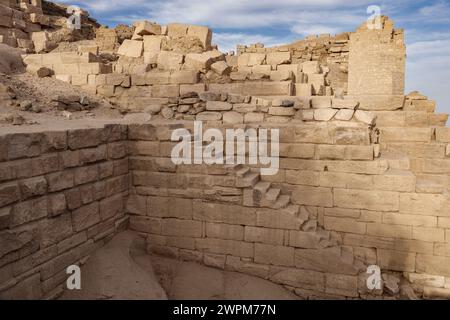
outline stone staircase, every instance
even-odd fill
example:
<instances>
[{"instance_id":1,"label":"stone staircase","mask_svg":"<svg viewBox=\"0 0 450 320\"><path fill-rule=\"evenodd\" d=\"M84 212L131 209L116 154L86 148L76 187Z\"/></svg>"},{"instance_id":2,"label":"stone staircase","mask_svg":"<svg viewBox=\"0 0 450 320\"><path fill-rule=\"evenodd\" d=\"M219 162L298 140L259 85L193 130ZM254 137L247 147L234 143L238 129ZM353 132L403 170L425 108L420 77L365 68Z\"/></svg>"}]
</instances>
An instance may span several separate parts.
<instances>
[{"instance_id":1,"label":"stone staircase","mask_svg":"<svg viewBox=\"0 0 450 320\"><path fill-rule=\"evenodd\" d=\"M236 187L242 189L243 193L243 206L249 207L253 207L270 210L277 210L281 220L281 216L288 216L295 220L295 225L299 225L299 230L313 234L316 236L318 248L328 248L338 246L337 240L330 231L327 231L318 225L317 219L311 217L308 211L293 203L289 194L284 194L280 188L276 187L270 182L262 181L259 168L252 168L241 164L236 165L228 165L229 172L236 177Z\"/></svg>"}]
</instances>

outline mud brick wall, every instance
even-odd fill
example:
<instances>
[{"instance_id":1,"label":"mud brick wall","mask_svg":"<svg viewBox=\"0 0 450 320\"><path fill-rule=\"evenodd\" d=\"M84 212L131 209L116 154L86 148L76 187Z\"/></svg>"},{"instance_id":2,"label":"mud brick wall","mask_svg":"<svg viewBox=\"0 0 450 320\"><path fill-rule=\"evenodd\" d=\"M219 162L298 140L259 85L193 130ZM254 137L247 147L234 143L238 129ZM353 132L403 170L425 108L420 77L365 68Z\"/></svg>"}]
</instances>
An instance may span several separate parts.
<instances>
[{"instance_id":1,"label":"mud brick wall","mask_svg":"<svg viewBox=\"0 0 450 320\"><path fill-rule=\"evenodd\" d=\"M0 137L0 299L27 299L50 298L61 291L67 278L66 269L69 265L83 263L88 255L126 225L125 200L128 194L129 173L126 139L127 139L127 127L120 125L109 125L99 128L45 132L8 134Z\"/></svg>"}]
</instances>

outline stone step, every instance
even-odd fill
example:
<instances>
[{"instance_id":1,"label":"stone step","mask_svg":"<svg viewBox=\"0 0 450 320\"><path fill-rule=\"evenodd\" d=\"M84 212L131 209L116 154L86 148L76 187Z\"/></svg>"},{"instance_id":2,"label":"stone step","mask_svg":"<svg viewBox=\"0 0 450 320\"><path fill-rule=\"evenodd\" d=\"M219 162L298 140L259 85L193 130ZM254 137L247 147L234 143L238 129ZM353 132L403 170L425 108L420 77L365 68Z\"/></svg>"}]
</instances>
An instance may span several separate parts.
<instances>
[{"instance_id":1,"label":"stone step","mask_svg":"<svg viewBox=\"0 0 450 320\"><path fill-rule=\"evenodd\" d=\"M259 192L263 195L267 193L267 192L271 186L271 184L270 182L266 182L260 181L255 185L254 189Z\"/></svg>"},{"instance_id":2,"label":"stone step","mask_svg":"<svg viewBox=\"0 0 450 320\"><path fill-rule=\"evenodd\" d=\"M267 207L271 207L277 200L281 193L281 189L277 188L270 188L265 194L262 200L262 201L261 205Z\"/></svg>"},{"instance_id":3,"label":"stone step","mask_svg":"<svg viewBox=\"0 0 450 320\"><path fill-rule=\"evenodd\" d=\"M290 201L290 196L288 195L280 195L277 200L274 204L270 206L273 209L280 209L285 208L289 205Z\"/></svg>"},{"instance_id":4,"label":"stone step","mask_svg":"<svg viewBox=\"0 0 450 320\"><path fill-rule=\"evenodd\" d=\"M241 188L254 187L256 184L260 179L260 175L259 173L251 172L247 172L242 178L238 179L236 183L236 187Z\"/></svg>"},{"instance_id":5,"label":"stone step","mask_svg":"<svg viewBox=\"0 0 450 320\"><path fill-rule=\"evenodd\" d=\"M241 167L236 170L236 175L237 177L241 177L241 178L249 172L250 172L250 168L248 167Z\"/></svg>"}]
</instances>

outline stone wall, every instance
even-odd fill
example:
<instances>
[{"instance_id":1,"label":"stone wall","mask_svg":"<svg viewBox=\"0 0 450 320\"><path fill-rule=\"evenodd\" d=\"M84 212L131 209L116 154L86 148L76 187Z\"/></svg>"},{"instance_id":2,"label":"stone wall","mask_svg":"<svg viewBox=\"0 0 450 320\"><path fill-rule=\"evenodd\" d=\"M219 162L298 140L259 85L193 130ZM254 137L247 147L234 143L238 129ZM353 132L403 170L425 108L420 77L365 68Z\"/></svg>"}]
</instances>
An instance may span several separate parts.
<instances>
[{"instance_id":1,"label":"stone wall","mask_svg":"<svg viewBox=\"0 0 450 320\"><path fill-rule=\"evenodd\" d=\"M392 21L386 19L382 19L383 24L381 30L368 30L365 24L354 33L350 35L349 77L348 82L348 91L349 95L399 95L404 94L405 74L406 48L404 42L404 33L402 29L394 30Z\"/></svg>"},{"instance_id":2,"label":"stone wall","mask_svg":"<svg viewBox=\"0 0 450 320\"><path fill-rule=\"evenodd\" d=\"M129 173L126 139L127 139L127 126L115 125L108 125L103 128L79 129L45 132L8 134L0 138L1 153L0 176L0 299L32 299L51 298L57 296L63 289L67 278L66 269L69 265L84 263L91 252L100 247L117 232L126 228L125 202L128 195Z\"/></svg>"},{"instance_id":3,"label":"stone wall","mask_svg":"<svg viewBox=\"0 0 450 320\"><path fill-rule=\"evenodd\" d=\"M280 128L281 146L280 172L275 176L263 176L246 166L174 166L169 157L174 143L170 141L170 131L181 126L162 127L147 125L130 127L130 165L133 183L129 205L131 229L148 234L149 250L189 260L196 260L215 267L254 274L285 285L303 297L370 297L365 282L367 265L378 264L384 272L401 272L411 282L416 290L426 296L445 295L450 281L447 220L450 201L447 184L445 190L424 189L419 176L408 168L408 157L401 160L383 156L377 141L377 128L352 121L347 124L340 122L318 122L300 125L276 124L275 128ZM427 144L429 148L446 144L447 128L437 129L437 139L431 134L434 129L428 129ZM440 167L433 174L448 182L449 175L445 167L450 161L439 155ZM409 132L399 133L407 139ZM212 126L221 126L215 121L211 121Z\"/></svg>"}]
</instances>

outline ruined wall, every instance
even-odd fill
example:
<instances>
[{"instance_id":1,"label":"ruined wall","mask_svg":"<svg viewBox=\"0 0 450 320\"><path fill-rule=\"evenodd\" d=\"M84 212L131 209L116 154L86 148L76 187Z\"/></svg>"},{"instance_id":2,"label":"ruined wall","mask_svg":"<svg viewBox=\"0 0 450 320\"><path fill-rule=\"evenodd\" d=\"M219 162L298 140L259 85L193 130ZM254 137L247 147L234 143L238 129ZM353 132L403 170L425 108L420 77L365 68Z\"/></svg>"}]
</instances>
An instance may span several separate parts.
<instances>
[{"instance_id":1,"label":"ruined wall","mask_svg":"<svg viewBox=\"0 0 450 320\"><path fill-rule=\"evenodd\" d=\"M349 95L404 95L406 48L404 42L404 33L402 29L394 30L392 22L389 20L383 21L382 29L368 30L366 24L350 35L349 71L348 88Z\"/></svg>"},{"instance_id":2,"label":"ruined wall","mask_svg":"<svg viewBox=\"0 0 450 320\"><path fill-rule=\"evenodd\" d=\"M117 232L126 228L125 201L128 194L128 163L126 142L127 136L126 126L116 125L108 125L103 128L79 129L32 133L13 133L1 136L0 193L0 299L29 299L52 298L63 290L67 277L66 268L70 265L83 263L92 251L100 247Z\"/></svg>"},{"instance_id":3,"label":"ruined wall","mask_svg":"<svg viewBox=\"0 0 450 320\"><path fill-rule=\"evenodd\" d=\"M281 141L281 170L276 176L262 176L247 166L174 166L169 157L174 143L169 141L170 131L181 126L163 127L148 125L130 127L130 165L133 183L130 200L131 228L148 234L149 250L185 259L200 261L210 266L251 273L288 286L304 297L369 297L365 281L367 265L378 264L384 272L401 271L413 284L415 289L428 295L438 292L446 292L444 288L449 285L448 220L450 199L448 193L432 194L422 188L414 172L399 166L397 159L383 158L373 132L365 124L352 121L347 124L336 120L292 126L279 124ZM445 169L436 174L444 178L449 178ZM210 125L221 127L216 118ZM435 140L430 136L429 145Z\"/></svg>"}]
</instances>

